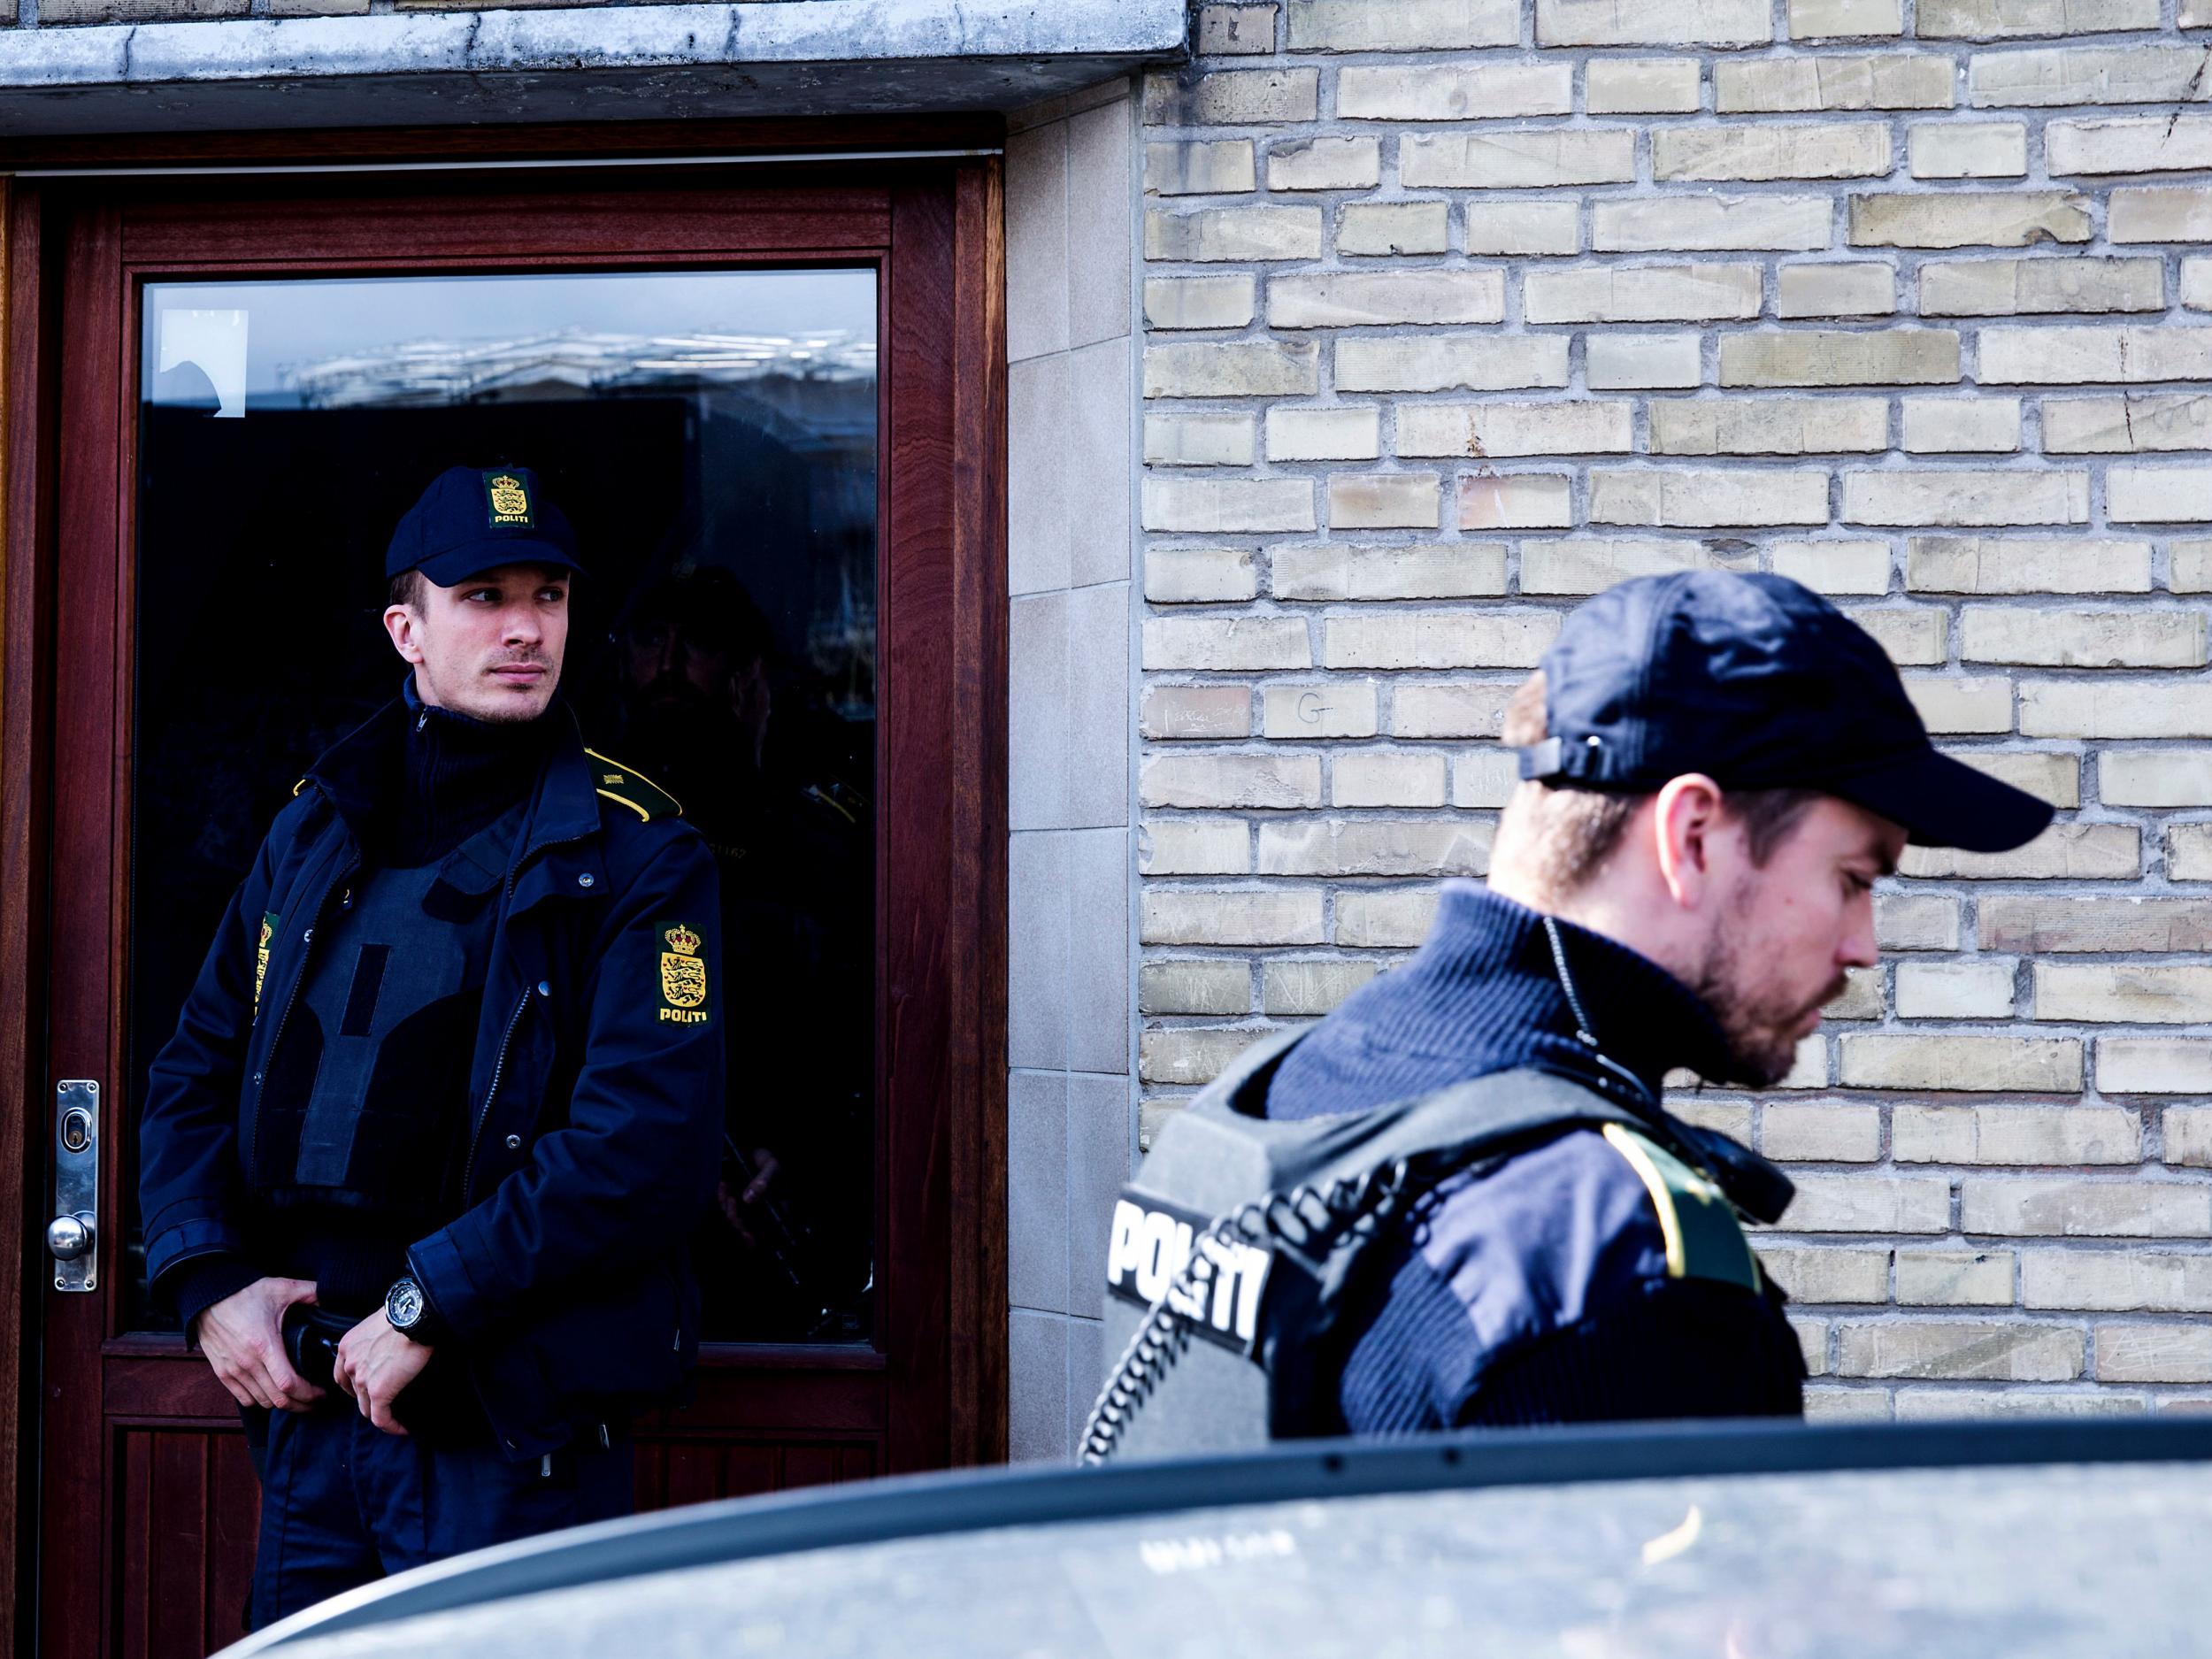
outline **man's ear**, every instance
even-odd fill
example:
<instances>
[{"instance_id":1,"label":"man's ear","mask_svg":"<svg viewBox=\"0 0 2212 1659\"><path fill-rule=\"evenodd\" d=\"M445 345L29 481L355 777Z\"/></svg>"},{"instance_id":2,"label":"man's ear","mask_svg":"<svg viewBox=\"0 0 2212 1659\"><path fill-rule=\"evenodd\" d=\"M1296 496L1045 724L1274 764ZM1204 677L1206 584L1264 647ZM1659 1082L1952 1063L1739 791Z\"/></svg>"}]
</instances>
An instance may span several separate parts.
<instances>
[{"instance_id":1,"label":"man's ear","mask_svg":"<svg viewBox=\"0 0 2212 1659\"><path fill-rule=\"evenodd\" d=\"M408 663L419 665L424 659L424 653L416 637L421 618L407 605L392 605L383 612L382 622L396 650Z\"/></svg>"},{"instance_id":2,"label":"man's ear","mask_svg":"<svg viewBox=\"0 0 2212 1659\"><path fill-rule=\"evenodd\" d=\"M1657 793L1651 825L1660 873L1678 907L1693 911L1701 907L1710 881L1713 838L1720 829L1724 793L1712 779L1703 774L1685 774L1672 779Z\"/></svg>"}]
</instances>

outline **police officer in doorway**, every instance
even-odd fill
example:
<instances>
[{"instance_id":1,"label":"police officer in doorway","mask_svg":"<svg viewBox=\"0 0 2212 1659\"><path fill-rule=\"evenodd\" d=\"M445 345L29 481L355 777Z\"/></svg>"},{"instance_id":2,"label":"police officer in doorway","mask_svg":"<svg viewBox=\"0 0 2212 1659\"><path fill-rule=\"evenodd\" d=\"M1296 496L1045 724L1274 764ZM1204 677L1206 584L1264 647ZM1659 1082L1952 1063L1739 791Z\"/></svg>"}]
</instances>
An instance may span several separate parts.
<instances>
[{"instance_id":1,"label":"police officer in doorway","mask_svg":"<svg viewBox=\"0 0 2212 1659\"><path fill-rule=\"evenodd\" d=\"M1700 572L1628 580L1573 611L1503 721L1522 777L1500 821L1486 886L1448 884L1430 939L1408 965L1374 979L1317 1025L1253 1048L1167 1129L1116 1212L1109 1263L1109 1354L1121 1356L1085 1432L1084 1456L1195 1449L1286 1436L1658 1417L1798 1414L1804 1373L1799 1347L1739 1219L1777 1220L1791 1195L1786 1179L1745 1148L1666 1112L1659 1091L1670 1071L1759 1089L1781 1081L1851 970L1876 963L1872 890L1909 842L1997 851L2031 841L2051 819L2049 805L1936 751L1887 657L1868 634L1808 589L1778 576Z\"/></svg>"},{"instance_id":2,"label":"police officer in doorway","mask_svg":"<svg viewBox=\"0 0 2212 1659\"><path fill-rule=\"evenodd\" d=\"M527 467L446 471L400 522L388 552L386 630L409 672L400 696L317 761L273 825L227 911L173 1037L151 1067L142 1127L142 1195L150 1275L245 1415L264 1496L250 1621L257 1628L344 1589L438 1557L630 1509L629 1416L680 1394L695 1352L697 1296L680 1244L712 1196L724 1084L718 900L712 857L667 795L620 764L587 750L558 690L578 561L574 534Z\"/></svg>"}]
</instances>

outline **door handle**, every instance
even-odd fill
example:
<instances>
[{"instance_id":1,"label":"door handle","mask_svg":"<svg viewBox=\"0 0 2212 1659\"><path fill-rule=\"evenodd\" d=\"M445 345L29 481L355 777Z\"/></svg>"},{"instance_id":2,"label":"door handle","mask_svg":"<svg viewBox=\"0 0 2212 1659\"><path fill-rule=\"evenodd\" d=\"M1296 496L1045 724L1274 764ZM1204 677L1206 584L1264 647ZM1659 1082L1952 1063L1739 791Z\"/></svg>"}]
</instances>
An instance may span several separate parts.
<instances>
[{"instance_id":1,"label":"door handle","mask_svg":"<svg viewBox=\"0 0 2212 1659\"><path fill-rule=\"evenodd\" d=\"M99 1164L99 1084L90 1079L66 1079L56 1085L55 1183L55 1215L46 1229L46 1245L56 1263L54 1284L58 1291L77 1293L94 1292L97 1284Z\"/></svg>"}]
</instances>

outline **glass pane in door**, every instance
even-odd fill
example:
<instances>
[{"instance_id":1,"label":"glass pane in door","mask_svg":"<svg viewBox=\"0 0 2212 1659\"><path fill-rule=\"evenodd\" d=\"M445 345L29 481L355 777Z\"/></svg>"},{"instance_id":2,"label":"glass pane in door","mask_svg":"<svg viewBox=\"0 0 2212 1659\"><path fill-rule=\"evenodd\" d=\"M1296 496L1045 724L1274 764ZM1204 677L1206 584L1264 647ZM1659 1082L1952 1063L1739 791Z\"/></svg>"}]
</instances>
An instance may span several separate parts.
<instances>
[{"instance_id":1,"label":"glass pane in door","mask_svg":"<svg viewBox=\"0 0 2212 1659\"><path fill-rule=\"evenodd\" d=\"M317 755L399 693L404 671L384 632L383 552L396 522L435 475L453 465L528 465L577 527L582 563L562 689L591 745L664 786L713 847L724 893L730 1076L720 1198L695 1240L709 1340L852 1341L870 1336L874 1226L874 790L878 399L876 274L864 268L149 284L142 291L129 1021L135 1099L261 834ZM135 1215L127 1248L139 1280L131 1319L142 1329L170 1323L148 1297ZM763 1173L767 1197L741 1202Z\"/></svg>"}]
</instances>

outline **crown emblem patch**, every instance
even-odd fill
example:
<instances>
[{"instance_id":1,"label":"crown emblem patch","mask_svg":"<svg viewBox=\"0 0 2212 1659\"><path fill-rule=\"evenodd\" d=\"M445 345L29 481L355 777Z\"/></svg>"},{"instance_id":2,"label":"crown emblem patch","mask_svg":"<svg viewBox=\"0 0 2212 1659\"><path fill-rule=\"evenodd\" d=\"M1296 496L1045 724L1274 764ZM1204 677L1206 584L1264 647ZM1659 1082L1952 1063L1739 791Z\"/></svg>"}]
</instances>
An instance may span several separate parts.
<instances>
[{"instance_id":1,"label":"crown emblem patch","mask_svg":"<svg viewBox=\"0 0 2212 1659\"><path fill-rule=\"evenodd\" d=\"M702 955L703 938L682 922L662 925L658 930L664 947L659 960L660 1001L659 1018L663 1023L687 1024L704 1023L709 1017L704 1006L709 994L708 964Z\"/></svg>"},{"instance_id":2,"label":"crown emblem patch","mask_svg":"<svg viewBox=\"0 0 2212 1659\"><path fill-rule=\"evenodd\" d=\"M522 479L513 472L499 472L486 474L484 480L488 498L489 524L494 526L534 527L534 511L527 488Z\"/></svg>"}]
</instances>

